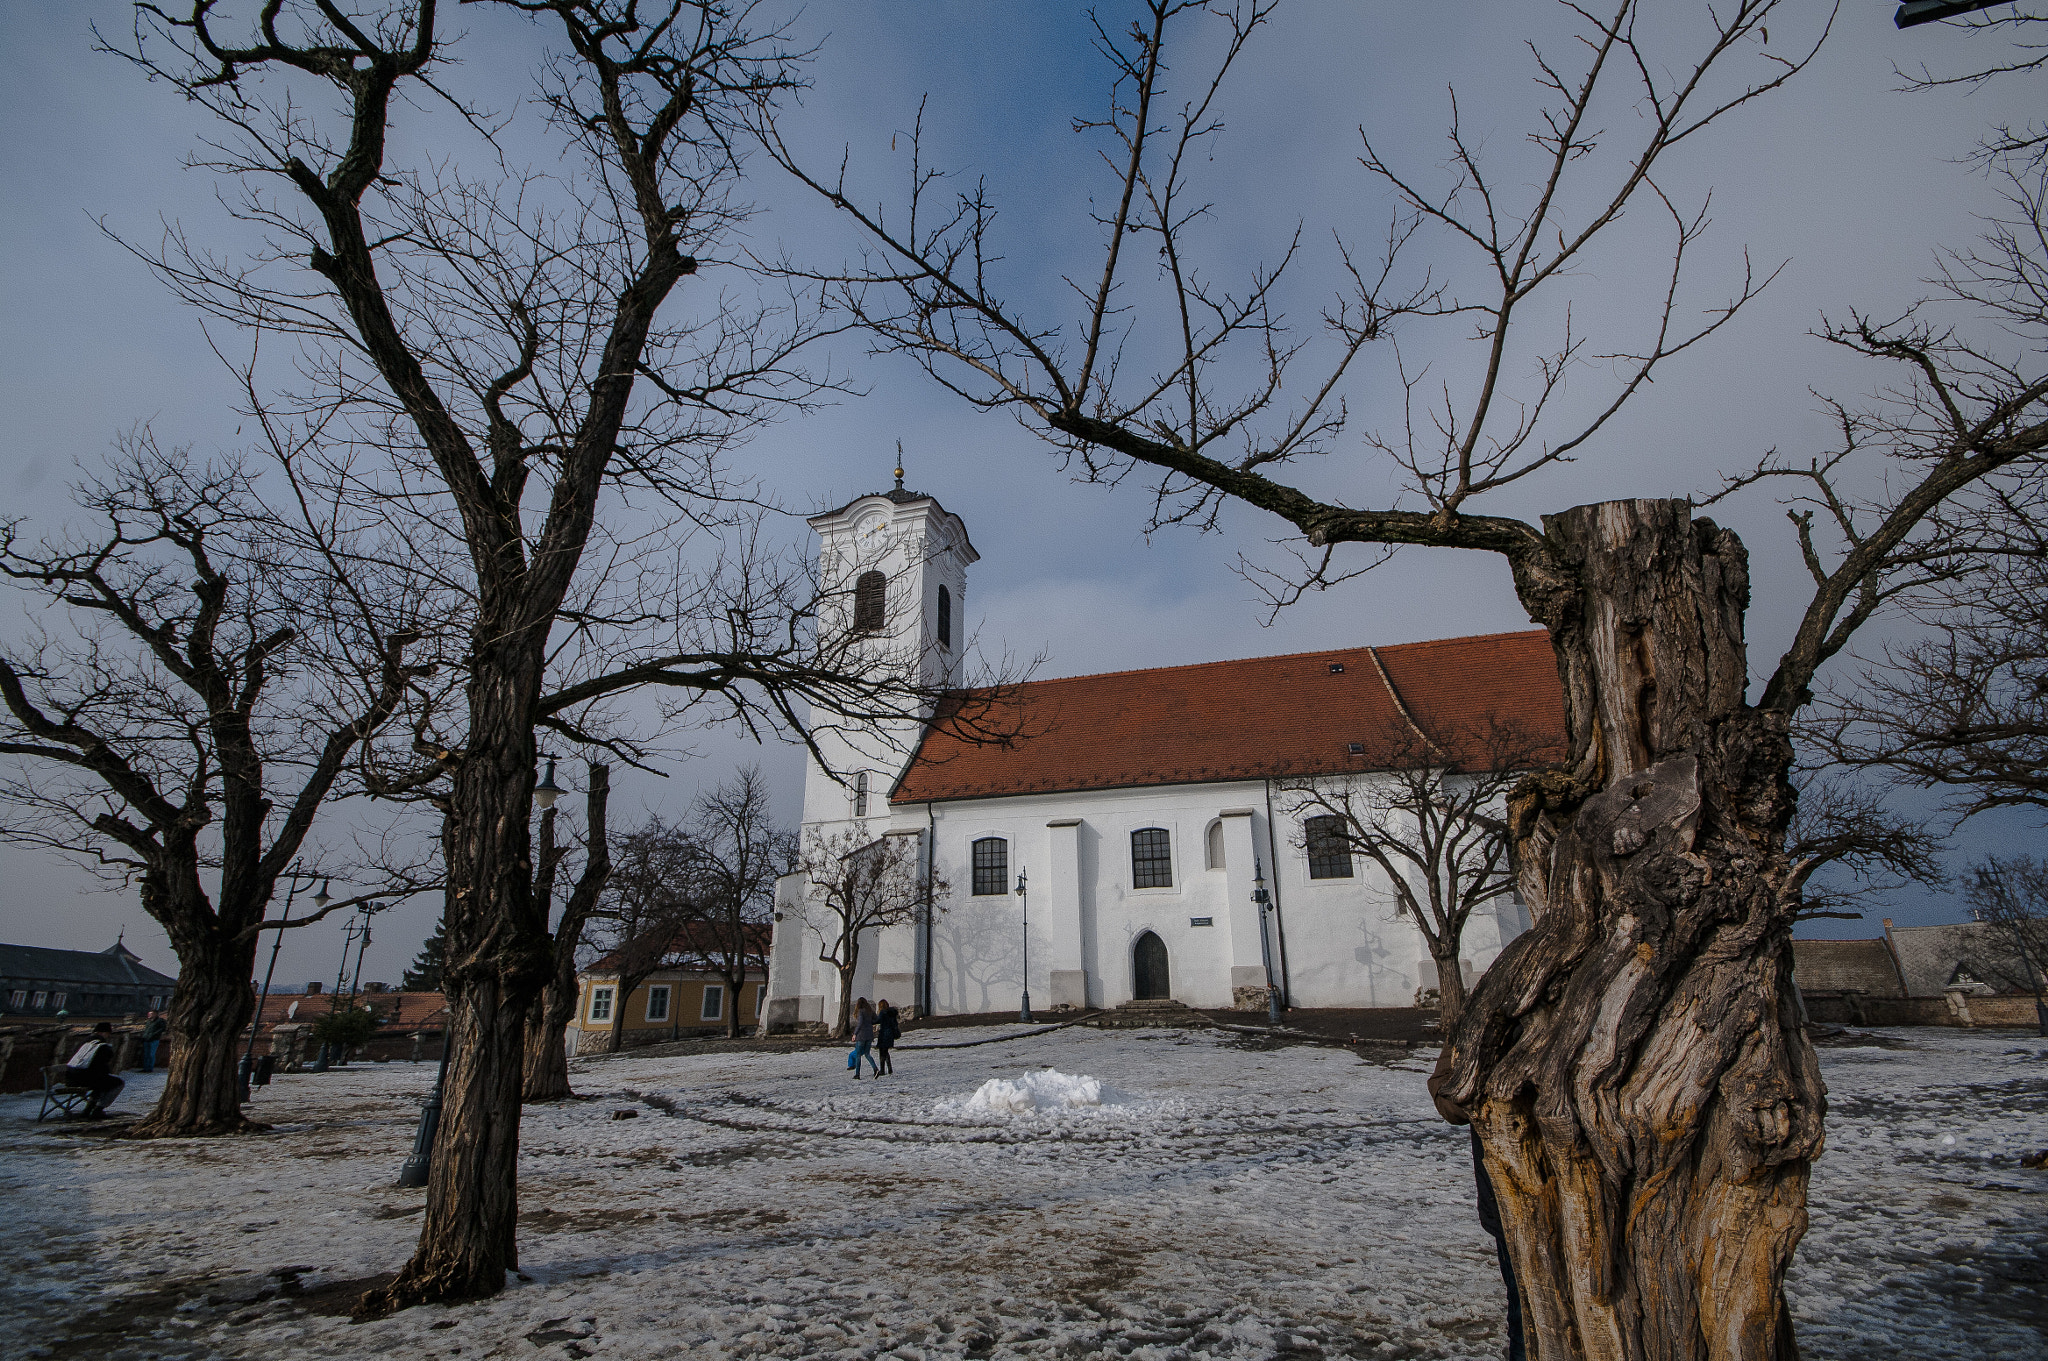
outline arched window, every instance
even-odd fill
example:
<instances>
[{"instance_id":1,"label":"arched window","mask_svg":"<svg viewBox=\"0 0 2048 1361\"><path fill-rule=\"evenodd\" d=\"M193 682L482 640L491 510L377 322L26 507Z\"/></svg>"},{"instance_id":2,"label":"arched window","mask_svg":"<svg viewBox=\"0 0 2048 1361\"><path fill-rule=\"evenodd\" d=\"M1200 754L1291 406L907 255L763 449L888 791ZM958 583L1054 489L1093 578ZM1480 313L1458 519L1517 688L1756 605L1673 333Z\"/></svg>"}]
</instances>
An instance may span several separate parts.
<instances>
[{"instance_id":1,"label":"arched window","mask_svg":"<svg viewBox=\"0 0 2048 1361\"><path fill-rule=\"evenodd\" d=\"M947 587L943 585L938 587L937 600L937 638L941 650L950 650L952 643L952 603L950 593Z\"/></svg>"},{"instance_id":2,"label":"arched window","mask_svg":"<svg viewBox=\"0 0 2048 1361\"><path fill-rule=\"evenodd\" d=\"M1173 882L1169 831L1162 828L1145 828L1131 834L1133 888L1171 887Z\"/></svg>"},{"instance_id":3,"label":"arched window","mask_svg":"<svg viewBox=\"0 0 2048 1361\"><path fill-rule=\"evenodd\" d=\"M870 570L861 574L855 582L853 629L856 634L867 634L881 631L885 625L886 603L886 577L880 570Z\"/></svg>"},{"instance_id":4,"label":"arched window","mask_svg":"<svg viewBox=\"0 0 2048 1361\"><path fill-rule=\"evenodd\" d=\"M856 775L854 785L854 817L868 817L870 785L868 773L864 771Z\"/></svg>"},{"instance_id":5,"label":"arched window","mask_svg":"<svg viewBox=\"0 0 2048 1361\"><path fill-rule=\"evenodd\" d=\"M1007 860L1007 841L999 837L986 837L975 840L971 845L972 893L977 896L1000 895L1008 892Z\"/></svg>"},{"instance_id":6,"label":"arched window","mask_svg":"<svg viewBox=\"0 0 2048 1361\"><path fill-rule=\"evenodd\" d=\"M1226 859L1223 823L1219 820L1210 825L1207 835L1207 868L1211 870L1222 870L1226 868Z\"/></svg>"},{"instance_id":7,"label":"arched window","mask_svg":"<svg viewBox=\"0 0 2048 1361\"><path fill-rule=\"evenodd\" d=\"M1304 824L1310 879L1353 878L1353 867L1344 818L1326 815L1309 818Z\"/></svg>"}]
</instances>

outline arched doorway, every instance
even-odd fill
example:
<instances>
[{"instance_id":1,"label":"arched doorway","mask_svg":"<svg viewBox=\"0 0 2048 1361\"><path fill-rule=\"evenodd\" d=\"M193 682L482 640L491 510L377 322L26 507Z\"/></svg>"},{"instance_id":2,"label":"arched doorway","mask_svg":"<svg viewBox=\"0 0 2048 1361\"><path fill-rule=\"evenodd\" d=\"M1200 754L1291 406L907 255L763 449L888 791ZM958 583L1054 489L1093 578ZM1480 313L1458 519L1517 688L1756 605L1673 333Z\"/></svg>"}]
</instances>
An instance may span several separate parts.
<instances>
[{"instance_id":1,"label":"arched doorway","mask_svg":"<svg viewBox=\"0 0 2048 1361\"><path fill-rule=\"evenodd\" d=\"M1134 996L1139 1000L1171 998L1171 989L1167 949L1161 939L1154 932L1146 931L1138 939L1134 948Z\"/></svg>"}]
</instances>

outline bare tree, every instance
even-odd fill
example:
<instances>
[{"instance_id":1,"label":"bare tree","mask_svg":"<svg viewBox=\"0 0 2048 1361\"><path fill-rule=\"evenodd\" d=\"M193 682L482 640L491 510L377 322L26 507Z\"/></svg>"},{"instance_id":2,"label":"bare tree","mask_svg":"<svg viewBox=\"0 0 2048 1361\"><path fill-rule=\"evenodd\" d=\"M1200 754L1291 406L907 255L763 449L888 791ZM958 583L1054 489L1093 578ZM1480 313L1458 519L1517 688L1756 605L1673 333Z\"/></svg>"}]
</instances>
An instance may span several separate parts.
<instances>
[{"instance_id":1,"label":"bare tree","mask_svg":"<svg viewBox=\"0 0 2048 1361\"><path fill-rule=\"evenodd\" d=\"M693 955L724 980L727 998L726 1021L728 1038L739 1037L741 1002L748 980L766 978L775 883L797 860L797 837L774 824L769 804L769 792L758 766L748 765L733 780L697 797L686 824L696 851L694 899L699 913L692 937Z\"/></svg>"},{"instance_id":2,"label":"bare tree","mask_svg":"<svg viewBox=\"0 0 2048 1361\"><path fill-rule=\"evenodd\" d=\"M699 851L690 834L655 815L639 828L621 838L604 901L590 913L592 943L604 952L586 972L612 978L616 987L609 1049L615 1053L620 1051L629 997L652 975L694 953L697 921L703 916L698 900Z\"/></svg>"},{"instance_id":3,"label":"bare tree","mask_svg":"<svg viewBox=\"0 0 2048 1361\"><path fill-rule=\"evenodd\" d=\"M558 1100L571 1096L567 1066L566 1028L575 1011L578 997L577 954L584 942L586 925L607 883L611 869L607 828L609 767L593 761L588 766L585 805L585 862L554 926L551 938L553 970L529 1017L522 1094L522 1102ZM542 813L535 870L537 903L552 916L557 874L568 848L557 844L557 807L550 806Z\"/></svg>"},{"instance_id":4,"label":"bare tree","mask_svg":"<svg viewBox=\"0 0 2048 1361\"><path fill-rule=\"evenodd\" d=\"M839 1006L833 1036L843 1039L852 1032L852 989L862 949L877 931L922 920L925 913L943 913L952 892L947 881L925 872L917 837L895 833L872 839L854 828L839 833L815 835L803 845L795 868L807 878L802 908L803 924L819 938L819 960L833 966L838 977Z\"/></svg>"},{"instance_id":5,"label":"bare tree","mask_svg":"<svg viewBox=\"0 0 2048 1361\"><path fill-rule=\"evenodd\" d=\"M1861 919L1863 903L1889 896L1910 881L1932 888L1946 882L1939 859L1945 843L1925 819L1900 810L1883 788L1824 767L1796 771L1799 801L1786 833L1786 850L1794 873L1802 881L1799 921L1823 918Z\"/></svg>"},{"instance_id":6,"label":"bare tree","mask_svg":"<svg viewBox=\"0 0 2048 1361\"><path fill-rule=\"evenodd\" d=\"M924 167L915 137L903 211L868 210L846 174L812 174L768 125L761 134L780 162L858 225L875 256L834 280L848 315L973 405L1014 414L1086 478L1152 477L1154 524L1214 525L1226 500L1265 510L1298 536L1299 571L1272 577L1277 602L1337 584L1408 544L1489 552L1506 560L1521 604L1551 635L1564 694L1569 749L1557 767L1524 780L1507 801L1515 866L1537 923L1487 972L1450 1041L1449 1099L1474 1114L1536 1347L1544 1357L1768 1357L1793 1346L1781 1282L1805 1225L1805 1184L1821 1139L1826 1096L1791 984L1790 934L1813 863L1793 862L1784 840L1795 806L1791 725L1821 669L1886 602L1952 568L1955 551L1929 512L2022 467L2048 447L2048 377L2039 370L2048 225L2030 192L1978 251L1946 259L1927 304L1892 322L1853 314L1822 337L1897 374L1896 387L1866 407L1837 407L1843 447L1757 467L1725 491L1787 484L1812 591L1788 648L1752 704L1744 627L1751 577L1742 541L1682 499L1603 502L1527 520L1486 511L1565 461L1592 458L1612 420L1670 362L1726 326L1766 281L1747 272L1716 299L1696 299L1685 272L1706 222L1704 205L1681 206L1658 177L1663 162L1796 76L1816 54L1832 15L1759 0L1651 13L1635 0L1557 7L1569 29L1560 52L1531 45L1543 104L1525 141L1479 140L1453 120L1444 173L1431 178L1369 138L1361 164L1401 204L1377 263L1344 249L1320 335L1288 329L1278 281L1303 254L1291 241L1273 265L1231 278L1201 243L1209 206L1193 179L1216 165L1223 81L1271 6L1153 0L1127 34L1096 34L1116 78L1106 113L1076 126L1101 144L1100 273L1070 281L1076 317L1029 316L988 195ZM1286 465L1337 448L1349 372L1369 346L1447 323L1472 341L1470 361L1425 373L1390 355L1407 395L1402 426L1353 441L1366 460L1335 483L1398 489L1365 509L1317 494ZM1625 220L1664 223L1671 267L1635 333L1596 349L1574 326L1569 294ZM1167 92L1169 32L1208 22L1219 61L1176 98Z\"/></svg>"},{"instance_id":7,"label":"bare tree","mask_svg":"<svg viewBox=\"0 0 2048 1361\"><path fill-rule=\"evenodd\" d=\"M1967 93L1992 82L2002 82L2008 77L2040 74L2048 65L2048 15L2033 11L2038 8L2016 1L2008 8L2002 4L1988 7L1992 12L1976 12L1943 21L1943 25L2008 39L2002 59L1959 72L1937 72L1924 63L1911 72L1895 66L1906 90L1927 93L1958 89ZM2038 171L2048 153L2048 123L2033 119L2023 124L1998 124L1979 142L1978 155L1985 164L1999 165L2030 164Z\"/></svg>"},{"instance_id":8,"label":"bare tree","mask_svg":"<svg viewBox=\"0 0 2048 1361\"><path fill-rule=\"evenodd\" d=\"M1904 789L1932 791L1946 796L1947 812L1958 822L1997 808L2048 809L2048 508L2038 504L2041 487L2024 487L2025 500L2007 496L1991 517L1954 526L1958 541L1977 544L1976 568L1960 580L1917 593L1904 611L1921 635L1887 648L1852 681L1830 689L1801 727L1802 739L1834 763Z\"/></svg>"},{"instance_id":9,"label":"bare tree","mask_svg":"<svg viewBox=\"0 0 2048 1361\"><path fill-rule=\"evenodd\" d=\"M2013 991L2031 994L2035 1003L2039 1033L2048 1037L2048 863L2028 855L2005 857L1991 856L1977 866L1964 892L1975 920L1985 925L1991 949L1982 963L1986 971Z\"/></svg>"},{"instance_id":10,"label":"bare tree","mask_svg":"<svg viewBox=\"0 0 2048 1361\"><path fill-rule=\"evenodd\" d=\"M233 1133L255 1127L240 1113L236 1047L255 1006L250 984L261 931L303 926L389 893L415 891L432 878L386 882L376 895L345 896L287 922L264 919L278 879L300 854L355 751L396 713L419 669L408 664L404 601L339 587L294 553L295 527L266 507L239 461L202 462L183 450L162 450L145 429L124 440L107 470L79 486L76 502L98 525L63 539L28 543L17 520L0 521L0 573L52 606L35 634L0 657L0 692L6 699L0 754L17 759L0 792L9 811L0 836L60 852L140 889L142 908L165 929L180 966L168 1020L178 1037L162 1097L136 1133L169 1136ZM348 609L369 598L391 611Z\"/></svg>"},{"instance_id":11,"label":"bare tree","mask_svg":"<svg viewBox=\"0 0 2048 1361\"><path fill-rule=\"evenodd\" d=\"M1427 734L1410 719L1368 744L1380 769L1371 772L1282 781L1290 812L1304 818L1302 840L1314 870L1318 856L1340 861L1348 874L1353 856L1361 856L1387 878L1400 915L1413 922L1424 939L1438 974L1442 1028L1449 1034L1463 1010L1467 990L1462 971L1463 936L1473 912L1509 900L1516 887L1507 822L1507 797L1528 772L1555 764L1562 734L1543 735L1498 714Z\"/></svg>"},{"instance_id":12,"label":"bare tree","mask_svg":"<svg viewBox=\"0 0 2048 1361\"><path fill-rule=\"evenodd\" d=\"M411 766L385 752L367 773L380 796L431 797L443 813L451 1066L418 1250L392 1284L365 1297L367 1311L496 1293L516 1263L516 1157L528 1013L557 964L535 895L530 826L538 728L636 763L646 748L620 731L620 696L652 688L675 698L663 722L719 717L803 736L806 708L916 717L930 698L916 680L813 628L817 603L789 586L801 573L752 574L754 486L726 471L724 456L763 422L829 389L795 365L823 324L788 298L740 306L747 279L721 256L748 209L738 198L737 120L797 84L795 59L777 30L755 26L752 7L713 0L504 0L478 11L534 20L543 30L535 101L555 142L539 169L519 169L498 137L504 120L457 99L438 0L393 0L349 8L323 0L269 0L251 19L224 18L214 0L137 5L133 38L105 44L219 119L201 164L241 190L221 200L264 245L245 256L217 251L176 225L146 258L178 295L213 321L298 345L298 391L267 394L248 365L250 402L266 427L292 430L294 485L346 490L362 523L391 526L379 557L460 600L459 715L411 716ZM678 559L692 532L727 543L709 567ZM459 163L466 145L490 171L471 177Z\"/></svg>"}]
</instances>

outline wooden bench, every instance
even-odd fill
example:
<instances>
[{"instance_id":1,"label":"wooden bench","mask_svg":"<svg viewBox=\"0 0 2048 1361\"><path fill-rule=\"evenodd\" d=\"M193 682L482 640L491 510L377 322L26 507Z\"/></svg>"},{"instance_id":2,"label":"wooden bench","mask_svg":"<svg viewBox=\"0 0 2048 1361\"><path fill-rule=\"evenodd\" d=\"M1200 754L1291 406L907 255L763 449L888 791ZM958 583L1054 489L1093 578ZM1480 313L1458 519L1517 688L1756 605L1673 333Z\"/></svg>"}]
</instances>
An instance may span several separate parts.
<instances>
[{"instance_id":1,"label":"wooden bench","mask_svg":"<svg viewBox=\"0 0 2048 1361\"><path fill-rule=\"evenodd\" d=\"M45 1082L42 1107L37 1117L39 1123L55 1111L67 1116L90 1116L96 1113L93 1104L95 1093L91 1088L71 1085L67 1080L68 1070L64 1064L56 1063L44 1068Z\"/></svg>"}]
</instances>

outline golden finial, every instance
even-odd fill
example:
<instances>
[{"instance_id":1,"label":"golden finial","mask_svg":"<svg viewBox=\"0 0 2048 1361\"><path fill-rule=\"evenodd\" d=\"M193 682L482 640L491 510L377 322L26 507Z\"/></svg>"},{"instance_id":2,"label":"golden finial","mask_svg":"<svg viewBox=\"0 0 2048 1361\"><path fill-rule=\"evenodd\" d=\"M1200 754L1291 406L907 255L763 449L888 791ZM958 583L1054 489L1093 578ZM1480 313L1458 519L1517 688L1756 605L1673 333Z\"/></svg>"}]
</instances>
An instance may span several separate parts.
<instances>
[{"instance_id":1,"label":"golden finial","mask_svg":"<svg viewBox=\"0 0 2048 1361\"><path fill-rule=\"evenodd\" d=\"M896 442L898 456L897 465L894 470L896 490L902 491L905 473L902 465L903 459L903 449L902 442L899 438Z\"/></svg>"}]
</instances>

